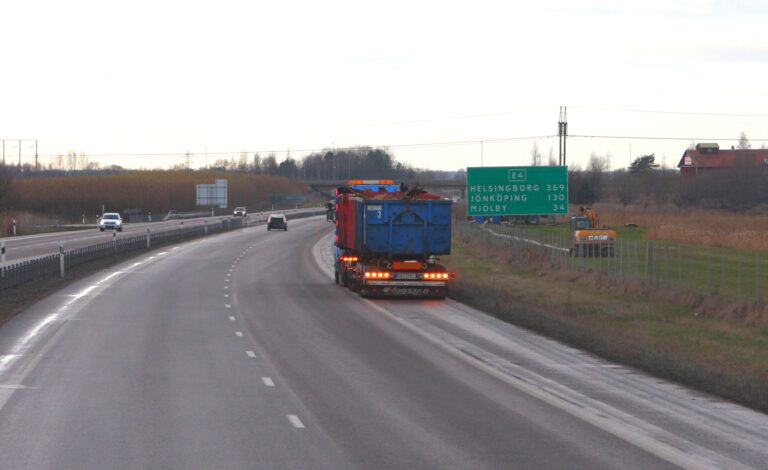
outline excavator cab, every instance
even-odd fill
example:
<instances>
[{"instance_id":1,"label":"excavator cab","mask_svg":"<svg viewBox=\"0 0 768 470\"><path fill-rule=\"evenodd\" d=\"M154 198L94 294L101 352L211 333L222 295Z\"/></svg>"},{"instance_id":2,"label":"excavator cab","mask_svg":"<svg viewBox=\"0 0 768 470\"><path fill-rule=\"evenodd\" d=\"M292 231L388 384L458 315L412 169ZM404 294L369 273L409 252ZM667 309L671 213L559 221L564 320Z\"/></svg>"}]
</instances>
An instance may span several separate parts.
<instances>
[{"instance_id":1,"label":"excavator cab","mask_svg":"<svg viewBox=\"0 0 768 470\"><path fill-rule=\"evenodd\" d=\"M571 231L580 230L585 230L590 228L589 219L585 216L573 216L571 219Z\"/></svg>"}]
</instances>

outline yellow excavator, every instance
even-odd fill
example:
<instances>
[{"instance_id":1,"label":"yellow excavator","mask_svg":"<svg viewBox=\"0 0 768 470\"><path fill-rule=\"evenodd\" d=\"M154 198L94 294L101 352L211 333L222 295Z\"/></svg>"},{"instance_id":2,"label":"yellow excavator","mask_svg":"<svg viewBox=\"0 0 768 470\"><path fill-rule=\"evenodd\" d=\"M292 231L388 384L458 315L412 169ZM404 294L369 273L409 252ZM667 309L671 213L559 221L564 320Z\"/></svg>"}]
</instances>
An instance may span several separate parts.
<instances>
[{"instance_id":1,"label":"yellow excavator","mask_svg":"<svg viewBox=\"0 0 768 470\"><path fill-rule=\"evenodd\" d=\"M591 207L581 206L578 215L571 217L571 227L572 239L571 256L605 256L610 257L614 256L615 243L617 235L615 230L600 226L596 212Z\"/></svg>"}]
</instances>

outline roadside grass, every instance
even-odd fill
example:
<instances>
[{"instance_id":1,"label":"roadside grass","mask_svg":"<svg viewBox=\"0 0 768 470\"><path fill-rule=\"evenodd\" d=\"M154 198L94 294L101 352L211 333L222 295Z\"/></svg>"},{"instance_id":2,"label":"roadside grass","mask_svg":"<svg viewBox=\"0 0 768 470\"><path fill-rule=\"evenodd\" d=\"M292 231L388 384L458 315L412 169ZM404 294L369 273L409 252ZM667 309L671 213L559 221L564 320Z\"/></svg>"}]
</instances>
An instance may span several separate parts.
<instances>
[{"instance_id":1,"label":"roadside grass","mask_svg":"<svg viewBox=\"0 0 768 470\"><path fill-rule=\"evenodd\" d=\"M620 362L764 411L768 411L768 325L763 315L757 322L746 318L719 318L702 314L696 310L667 300L641 285L621 285L601 277L599 273L562 269L549 269L544 262L537 268L526 267L486 246L455 238L452 255L444 260L460 275L452 288L452 297L492 314L503 320L534 330L616 362Z\"/></svg>"},{"instance_id":2,"label":"roadside grass","mask_svg":"<svg viewBox=\"0 0 768 470\"><path fill-rule=\"evenodd\" d=\"M719 294L734 300L749 302L765 300L768 296L768 255L759 251L728 247L677 243L664 240L643 239L644 230L640 228L617 227L617 238L614 257L570 257L564 251L553 254L560 257L560 263L575 268L598 271L624 279L637 279L694 290L704 295ZM512 227L488 224L483 227L494 232L531 240L566 249L570 248L570 230L567 223L562 222L555 225L523 226Z\"/></svg>"}]
</instances>

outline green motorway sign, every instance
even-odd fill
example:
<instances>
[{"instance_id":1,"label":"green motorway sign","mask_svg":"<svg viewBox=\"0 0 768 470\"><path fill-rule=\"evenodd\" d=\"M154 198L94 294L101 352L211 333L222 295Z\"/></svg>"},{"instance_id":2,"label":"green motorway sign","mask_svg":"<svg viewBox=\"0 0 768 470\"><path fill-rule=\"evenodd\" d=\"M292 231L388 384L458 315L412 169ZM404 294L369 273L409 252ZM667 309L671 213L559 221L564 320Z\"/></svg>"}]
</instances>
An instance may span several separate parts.
<instances>
[{"instance_id":1,"label":"green motorway sign","mask_svg":"<svg viewBox=\"0 0 768 470\"><path fill-rule=\"evenodd\" d=\"M568 189L567 166L524 166L522 167L467 167L467 212L470 216L568 214Z\"/></svg>"}]
</instances>

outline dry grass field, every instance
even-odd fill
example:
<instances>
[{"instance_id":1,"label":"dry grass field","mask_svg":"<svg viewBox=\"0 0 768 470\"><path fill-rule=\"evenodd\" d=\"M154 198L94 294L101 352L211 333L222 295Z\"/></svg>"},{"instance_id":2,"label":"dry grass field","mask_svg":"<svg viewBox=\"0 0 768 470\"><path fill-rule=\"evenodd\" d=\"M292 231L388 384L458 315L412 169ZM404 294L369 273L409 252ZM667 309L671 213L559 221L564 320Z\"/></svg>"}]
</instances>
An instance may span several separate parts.
<instances>
[{"instance_id":1,"label":"dry grass field","mask_svg":"<svg viewBox=\"0 0 768 470\"><path fill-rule=\"evenodd\" d=\"M623 226L628 223L635 223L644 229L645 238L653 240L663 240L687 244L727 247L752 251L768 251L768 214L744 214L715 210L693 209L682 209L672 206L661 206L653 207L631 206L624 208L619 205L601 204L596 206L602 223L611 226Z\"/></svg>"},{"instance_id":2,"label":"dry grass field","mask_svg":"<svg viewBox=\"0 0 768 470\"><path fill-rule=\"evenodd\" d=\"M208 171L138 171L121 174L101 176L82 176L17 180L14 184L14 191L7 206L19 211L66 216L71 215L100 213L102 204L108 209L121 210L128 208L138 208L158 214L170 210L195 210L195 184L212 184L215 179L223 178L228 180L229 205L233 207L239 205L252 205L259 202L267 202L272 194L285 195L303 193L306 189L303 184L285 178L239 173L227 173Z\"/></svg>"}]
</instances>

